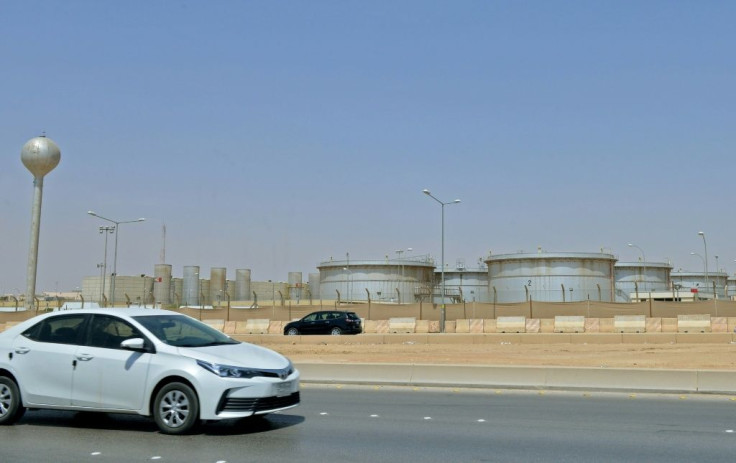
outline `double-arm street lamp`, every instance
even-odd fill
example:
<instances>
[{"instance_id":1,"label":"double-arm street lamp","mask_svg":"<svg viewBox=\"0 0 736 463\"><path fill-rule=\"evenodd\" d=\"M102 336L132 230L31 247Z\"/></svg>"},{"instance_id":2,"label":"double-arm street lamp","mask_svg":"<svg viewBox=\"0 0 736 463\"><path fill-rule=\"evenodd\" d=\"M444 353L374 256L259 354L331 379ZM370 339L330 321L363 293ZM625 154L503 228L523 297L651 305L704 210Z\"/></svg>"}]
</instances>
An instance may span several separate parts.
<instances>
[{"instance_id":1,"label":"double-arm street lamp","mask_svg":"<svg viewBox=\"0 0 736 463\"><path fill-rule=\"evenodd\" d=\"M115 224L115 228L117 232L115 234L114 257L112 278L111 283L111 303L114 308L115 301L115 285L117 273L117 251L118 247L119 227L120 224L130 223L141 222L145 221L145 218L139 218L134 220L122 221L116 221L102 216L92 211L86 212L90 215L109 222Z\"/></svg>"},{"instance_id":2,"label":"double-arm street lamp","mask_svg":"<svg viewBox=\"0 0 736 463\"><path fill-rule=\"evenodd\" d=\"M115 226L99 226L99 233L105 235L104 250L104 257L102 267L103 271L103 275L101 288L100 303L104 303L104 297L106 281L107 272L107 253L108 235L115 232Z\"/></svg>"},{"instance_id":3,"label":"double-arm street lamp","mask_svg":"<svg viewBox=\"0 0 736 463\"><path fill-rule=\"evenodd\" d=\"M441 300L440 323L440 332L445 333L445 327L446 314L445 307L445 297L444 258L444 207L447 205L461 203L460 198L450 202L444 202L432 195L429 189L424 189L423 193L431 198L441 205Z\"/></svg>"}]
</instances>

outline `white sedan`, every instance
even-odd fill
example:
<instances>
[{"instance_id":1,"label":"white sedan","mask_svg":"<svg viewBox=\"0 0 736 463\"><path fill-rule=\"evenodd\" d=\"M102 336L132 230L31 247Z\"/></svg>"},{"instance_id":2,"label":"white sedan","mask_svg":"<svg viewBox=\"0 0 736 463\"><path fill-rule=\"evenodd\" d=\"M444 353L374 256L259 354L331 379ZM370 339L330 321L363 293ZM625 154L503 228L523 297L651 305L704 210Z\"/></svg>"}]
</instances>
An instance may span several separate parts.
<instances>
[{"instance_id":1,"label":"white sedan","mask_svg":"<svg viewBox=\"0 0 736 463\"><path fill-rule=\"evenodd\" d=\"M152 416L163 434L183 434L201 420L222 420L269 413L295 407L300 403L299 373L287 358L271 350L235 340L193 318L171 311L148 309L84 309L49 313L33 318L0 333L0 424L11 424L20 418L27 409L51 409L135 414Z\"/></svg>"}]
</instances>

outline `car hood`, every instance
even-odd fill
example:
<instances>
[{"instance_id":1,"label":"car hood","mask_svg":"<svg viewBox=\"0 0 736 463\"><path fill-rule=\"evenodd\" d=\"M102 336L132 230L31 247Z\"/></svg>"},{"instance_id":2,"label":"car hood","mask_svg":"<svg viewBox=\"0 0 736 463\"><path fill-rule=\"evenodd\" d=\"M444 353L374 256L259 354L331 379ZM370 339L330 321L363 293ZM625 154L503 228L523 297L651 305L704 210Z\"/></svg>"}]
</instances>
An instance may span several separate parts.
<instances>
[{"instance_id":1,"label":"car hood","mask_svg":"<svg viewBox=\"0 0 736 463\"><path fill-rule=\"evenodd\" d=\"M289 364L289 360L282 355L272 350L244 342L237 344L222 345L205 347L195 347L189 348L179 347L179 354L212 363L253 368L272 369L279 369L286 368Z\"/></svg>"}]
</instances>

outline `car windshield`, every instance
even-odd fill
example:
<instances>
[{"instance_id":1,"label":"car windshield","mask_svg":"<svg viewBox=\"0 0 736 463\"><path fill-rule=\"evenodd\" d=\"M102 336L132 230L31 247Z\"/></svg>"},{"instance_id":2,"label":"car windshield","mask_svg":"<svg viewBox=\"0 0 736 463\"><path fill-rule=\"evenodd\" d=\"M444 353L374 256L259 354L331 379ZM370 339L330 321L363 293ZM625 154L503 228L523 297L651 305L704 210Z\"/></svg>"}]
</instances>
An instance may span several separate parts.
<instances>
[{"instance_id":1,"label":"car windshield","mask_svg":"<svg viewBox=\"0 0 736 463\"><path fill-rule=\"evenodd\" d=\"M217 330L203 323L183 315L150 315L132 317L146 328L154 335L163 342L170 345L180 347L203 347L230 344L238 344L239 342L229 337Z\"/></svg>"}]
</instances>

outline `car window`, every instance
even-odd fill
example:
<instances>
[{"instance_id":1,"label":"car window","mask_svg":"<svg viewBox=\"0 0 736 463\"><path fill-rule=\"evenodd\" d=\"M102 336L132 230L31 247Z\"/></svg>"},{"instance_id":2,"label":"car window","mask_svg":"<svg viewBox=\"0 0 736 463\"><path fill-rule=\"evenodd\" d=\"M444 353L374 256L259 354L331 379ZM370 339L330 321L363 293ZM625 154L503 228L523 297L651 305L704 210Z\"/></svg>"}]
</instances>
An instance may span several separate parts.
<instances>
[{"instance_id":1,"label":"car window","mask_svg":"<svg viewBox=\"0 0 736 463\"><path fill-rule=\"evenodd\" d=\"M38 342L43 342L65 344L78 344L82 326L85 320L86 316L82 314L75 314L77 315L57 316L45 319L30 328L23 333L23 336Z\"/></svg>"},{"instance_id":2,"label":"car window","mask_svg":"<svg viewBox=\"0 0 736 463\"><path fill-rule=\"evenodd\" d=\"M87 341L87 345L95 347L121 349L120 344L127 339L143 337L140 331L125 321L118 318L106 315L94 315L88 331Z\"/></svg>"},{"instance_id":3,"label":"car window","mask_svg":"<svg viewBox=\"0 0 736 463\"><path fill-rule=\"evenodd\" d=\"M314 313L305 317L303 320L307 322L315 321L318 319L319 313Z\"/></svg>"},{"instance_id":4,"label":"car window","mask_svg":"<svg viewBox=\"0 0 736 463\"><path fill-rule=\"evenodd\" d=\"M236 344L240 343L217 330L207 325L192 318L182 315L147 315L134 317L135 320L142 325L161 341L172 346L185 347L202 347L226 344Z\"/></svg>"}]
</instances>

